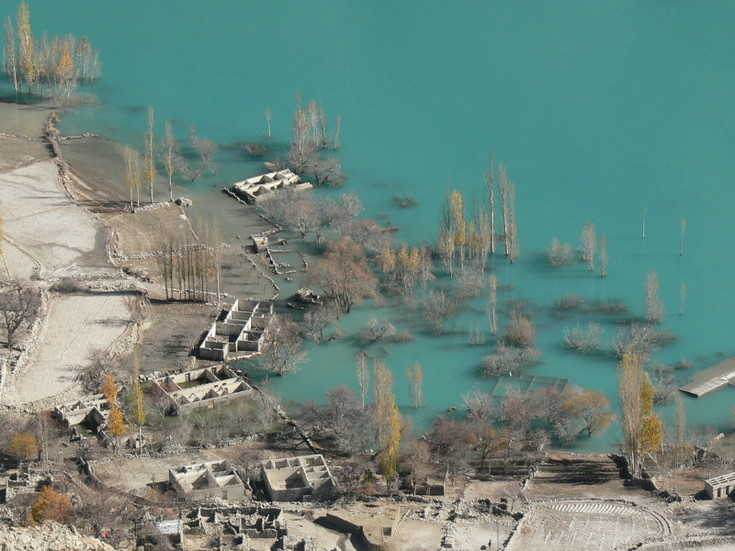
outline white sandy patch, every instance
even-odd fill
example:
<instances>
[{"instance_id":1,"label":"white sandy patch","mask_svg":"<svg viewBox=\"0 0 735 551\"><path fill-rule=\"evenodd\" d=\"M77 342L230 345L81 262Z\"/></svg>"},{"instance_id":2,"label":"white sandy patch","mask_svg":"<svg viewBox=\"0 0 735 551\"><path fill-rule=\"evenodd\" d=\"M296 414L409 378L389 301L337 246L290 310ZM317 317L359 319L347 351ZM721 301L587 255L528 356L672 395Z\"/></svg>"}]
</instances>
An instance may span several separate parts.
<instances>
[{"instance_id":1,"label":"white sandy patch","mask_svg":"<svg viewBox=\"0 0 735 551\"><path fill-rule=\"evenodd\" d=\"M126 329L129 314L121 295L65 295L50 297L48 322L39 337L39 343L28 363L29 367L15 384L15 388L6 389L4 401L9 404L20 404L39 400L56 395L74 385L81 366L88 363L87 358L92 350L98 348L107 349Z\"/></svg>"},{"instance_id":2,"label":"white sandy patch","mask_svg":"<svg viewBox=\"0 0 735 551\"><path fill-rule=\"evenodd\" d=\"M98 235L103 229L100 223L84 209L75 205L65 193L58 180L58 172L54 161L43 161L6 172L0 173L0 213L3 219L3 228L6 238L4 245L8 252L7 264L11 277L26 277L36 264L40 264L46 274L66 275L74 273L83 256L94 250Z\"/></svg>"}]
</instances>

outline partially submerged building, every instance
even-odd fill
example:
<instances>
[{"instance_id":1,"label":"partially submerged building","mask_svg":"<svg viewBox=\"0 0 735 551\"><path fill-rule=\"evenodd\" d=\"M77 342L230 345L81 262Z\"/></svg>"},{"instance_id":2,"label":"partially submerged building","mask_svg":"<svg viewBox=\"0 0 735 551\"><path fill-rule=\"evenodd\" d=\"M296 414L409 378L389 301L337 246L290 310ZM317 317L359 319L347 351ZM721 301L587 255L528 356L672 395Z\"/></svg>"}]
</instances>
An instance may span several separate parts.
<instances>
[{"instance_id":1,"label":"partially submerged building","mask_svg":"<svg viewBox=\"0 0 735 551\"><path fill-rule=\"evenodd\" d=\"M177 415L187 413L191 410L204 407L211 408L218 404L246 397L253 393L252 387L236 372L225 365L219 365L195 369L159 378L152 381L153 389L168 399L170 412Z\"/></svg>"},{"instance_id":2,"label":"partially submerged building","mask_svg":"<svg viewBox=\"0 0 735 551\"><path fill-rule=\"evenodd\" d=\"M236 183L232 185L231 189L234 194L246 202L253 204L261 200L270 196L275 192L286 189L292 189L298 191L312 189L313 185L308 182L302 182L299 176L289 169L282 170L268 173L253 177Z\"/></svg>"},{"instance_id":3,"label":"partially submerged building","mask_svg":"<svg viewBox=\"0 0 735 551\"><path fill-rule=\"evenodd\" d=\"M705 491L711 499L726 498L735 490L735 471L721 476L710 478L705 481Z\"/></svg>"},{"instance_id":4,"label":"partially submerged building","mask_svg":"<svg viewBox=\"0 0 735 551\"><path fill-rule=\"evenodd\" d=\"M198 349L199 357L206 360L223 361L230 356L239 356L261 352L268 324L273 315L273 303L269 301L249 300L238 300L229 307L223 309L218 318L212 325Z\"/></svg>"},{"instance_id":5,"label":"partially submerged building","mask_svg":"<svg viewBox=\"0 0 735 551\"><path fill-rule=\"evenodd\" d=\"M245 485L235 471L226 460L215 460L192 464L174 468L169 470L169 484L177 493L189 499L197 501L209 500L215 498L230 500L236 500L245 498Z\"/></svg>"},{"instance_id":6,"label":"partially submerged building","mask_svg":"<svg viewBox=\"0 0 735 551\"><path fill-rule=\"evenodd\" d=\"M261 476L272 501L312 501L328 496L335 488L335 482L327 465L321 454L266 460L261 467Z\"/></svg>"}]
</instances>

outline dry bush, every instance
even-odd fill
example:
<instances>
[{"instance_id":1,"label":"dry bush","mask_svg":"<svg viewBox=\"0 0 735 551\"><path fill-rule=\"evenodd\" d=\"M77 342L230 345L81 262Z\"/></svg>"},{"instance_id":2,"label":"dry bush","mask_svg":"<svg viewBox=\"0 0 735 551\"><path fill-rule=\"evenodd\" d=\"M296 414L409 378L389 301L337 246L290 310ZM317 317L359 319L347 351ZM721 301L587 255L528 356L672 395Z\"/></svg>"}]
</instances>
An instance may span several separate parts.
<instances>
[{"instance_id":1,"label":"dry bush","mask_svg":"<svg viewBox=\"0 0 735 551\"><path fill-rule=\"evenodd\" d=\"M535 362L540 356L540 352L534 348L519 348L508 346L501 341L496 344L495 351L484 358L482 363L484 376L491 376L508 375L513 371L529 365Z\"/></svg>"},{"instance_id":2,"label":"dry bush","mask_svg":"<svg viewBox=\"0 0 735 551\"><path fill-rule=\"evenodd\" d=\"M374 316L372 316L360 331L359 335L362 340L368 342L379 342L387 338L394 336L396 332L395 328L389 321L380 321Z\"/></svg>"},{"instance_id":3,"label":"dry bush","mask_svg":"<svg viewBox=\"0 0 735 551\"><path fill-rule=\"evenodd\" d=\"M656 330L652 324L633 323L622 325L611 342L611 346L618 357L622 358L625 353L635 353L645 357L649 356L662 347L675 341L677 337L670 333Z\"/></svg>"},{"instance_id":4,"label":"dry bush","mask_svg":"<svg viewBox=\"0 0 735 551\"><path fill-rule=\"evenodd\" d=\"M672 401L676 395L678 390L678 384L676 378L673 373L673 368L659 363L655 363L648 368L649 377L654 389L654 404L667 403Z\"/></svg>"},{"instance_id":5,"label":"dry bush","mask_svg":"<svg viewBox=\"0 0 735 551\"><path fill-rule=\"evenodd\" d=\"M575 257L574 252L570 243L562 242L555 238L554 238L551 243L547 252L547 256L550 264L553 267L562 267L570 265L575 262Z\"/></svg>"},{"instance_id":6,"label":"dry bush","mask_svg":"<svg viewBox=\"0 0 735 551\"><path fill-rule=\"evenodd\" d=\"M572 329L565 328L564 333L564 340L565 346L583 353L592 353L597 352L600 348L600 340L604 330L600 324L591 320L586 326L578 325Z\"/></svg>"},{"instance_id":7,"label":"dry bush","mask_svg":"<svg viewBox=\"0 0 735 551\"><path fill-rule=\"evenodd\" d=\"M517 312L513 312L505 332L504 338L504 342L508 345L520 348L531 348L535 345L536 335L536 330L530 319L525 315Z\"/></svg>"}]
</instances>

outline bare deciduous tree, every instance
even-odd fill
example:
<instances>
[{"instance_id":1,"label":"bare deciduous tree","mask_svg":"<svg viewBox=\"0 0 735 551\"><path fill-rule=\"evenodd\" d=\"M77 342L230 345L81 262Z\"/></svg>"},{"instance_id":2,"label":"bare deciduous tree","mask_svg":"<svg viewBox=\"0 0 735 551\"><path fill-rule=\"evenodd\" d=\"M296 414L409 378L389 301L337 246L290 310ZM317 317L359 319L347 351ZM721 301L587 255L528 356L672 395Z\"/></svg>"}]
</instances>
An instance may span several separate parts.
<instances>
[{"instance_id":1,"label":"bare deciduous tree","mask_svg":"<svg viewBox=\"0 0 735 551\"><path fill-rule=\"evenodd\" d=\"M425 319L433 329L435 335L442 335L445 331L445 323L448 318L452 317L456 314L458 305L451 295L443 289L432 289L424 300L423 308Z\"/></svg>"},{"instance_id":2,"label":"bare deciduous tree","mask_svg":"<svg viewBox=\"0 0 735 551\"><path fill-rule=\"evenodd\" d=\"M423 404L423 386L424 372L422 367L417 361L414 365L406 368L406 372L409 383L409 389L412 403L415 408L420 408Z\"/></svg>"},{"instance_id":3,"label":"bare deciduous tree","mask_svg":"<svg viewBox=\"0 0 735 551\"><path fill-rule=\"evenodd\" d=\"M488 312L491 334L496 335L498 330L497 317L497 302L498 298L497 294L498 286L498 280L496 274L491 274L488 279Z\"/></svg>"},{"instance_id":4,"label":"bare deciduous tree","mask_svg":"<svg viewBox=\"0 0 735 551\"><path fill-rule=\"evenodd\" d=\"M343 238L338 241L329 243L325 254L309 273L307 279L318 287L334 301L338 318L342 313L348 313L353 305L368 296L376 295L377 289L377 279L368 260L363 247L349 238Z\"/></svg>"},{"instance_id":5,"label":"bare deciduous tree","mask_svg":"<svg viewBox=\"0 0 735 551\"><path fill-rule=\"evenodd\" d=\"M140 206L141 173L140 164L140 155L136 150L129 146L124 146L124 157L126 169L126 175L125 179L130 195L130 203L131 211L133 208L133 202L134 194L137 194L137 206Z\"/></svg>"},{"instance_id":6,"label":"bare deciduous tree","mask_svg":"<svg viewBox=\"0 0 735 551\"><path fill-rule=\"evenodd\" d=\"M5 40L4 53L4 65L5 71L9 78L13 86L14 92L19 92L21 84L20 77L17 65L17 56L15 46L15 33L11 17L7 15L4 21Z\"/></svg>"},{"instance_id":7,"label":"bare deciduous tree","mask_svg":"<svg viewBox=\"0 0 735 551\"><path fill-rule=\"evenodd\" d=\"M154 186L157 173L155 164L154 137L154 108L149 106L148 111L148 129L145 136L145 158L144 167L145 178L148 184L149 189L150 201L152 204L154 201Z\"/></svg>"},{"instance_id":8,"label":"bare deciduous tree","mask_svg":"<svg viewBox=\"0 0 735 551\"><path fill-rule=\"evenodd\" d=\"M570 265L574 262L574 254L571 243L561 242L558 238L554 237L550 245L547 254L549 262L552 267L562 267Z\"/></svg>"},{"instance_id":9,"label":"bare deciduous tree","mask_svg":"<svg viewBox=\"0 0 735 551\"><path fill-rule=\"evenodd\" d=\"M260 365L264 369L271 371L280 376L298 370L300 364L306 360L307 352L303 350L303 344L299 329L296 323L285 317L274 315L269 322L266 332L263 360Z\"/></svg>"},{"instance_id":10,"label":"bare deciduous tree","mask_svg":"<svg viewBox=\"0 0 735 551\"><path fill-rule=\"evenodd\" d=\"M167 120L165 123L165 132L163 140L161 144L161 155L168 179L169 200L173 202L173 177L176 170L176 160L180 155L178 144L174 135L171 121Z\"/></svg>"},{"instance_id":11,"label":"bare deciduous tree","mask_svg":"<svg viewBox=\"0 0 735 551\"><path fill-rule=\"evenodd\" d=\"M0 291L0 316L5 332L7 345L9 349L13 348L22 329L29 324L37 314L41 304L41 298L40 291L29 282L18 280L14 280L7 283Z\"/></svg>"},{"instance_id":12,"label":"bare deciduous tree","mask_svg":"<svg viewBox=\"0 0 735 551\"><path fill-rule=\"evenodd\" d=\"M655 271L648 274L646 282L646 320L650 323L662 323L664 319L664 305L659 293L659 280L656 272Z\"/></svg>"},{"instance_id":13,"label":"bare deciduous tree","mask_svg":"<svg viewBox=\"0 0 735 551\"><path fill-rule=\"evenodd\" d=\"M359 350L356 356L356 368L358 380L361 392L362 406L365 407L366 396L369 389L370 377L368 366L368 358L367 353L363 350Z\"/></svg>"},{"instance_id":14,"label":"bare deciduous tree","mask_svg":"<svg viewBox=\"0 0 735 551\"><path fill-rule=\"evenodd\" d=\"M590 222L586 222L582 231L583 259L587 264L590 271L594 271L595 267L595 257L597 244L597 240L595 226Z\"/></svg>"},{"instance_id":15,"label":"bare deciduous tree","mask_svg":"<svg viewBox=\"0 0 735 551\"><path fill-rule=\"evenodd\" d=\"M572 329L565 328L564 333L564 340L565 346L583 353L590 353L597 352L600 348L601 337L604 332L604 330L600 324L591 320L585 327L579 324Z\"/></svg>"},{"instance_id":16,"label":"bare deciduous tree","mask_svg":"<svg viewBox=\"0 0 735 551\"><path fill-rule=\"evenodd\" d=\"M607 245L607 239L606 234L607 233L603 232L600 241L600 277L607 277L607 268L609 260Z\"/></svg>"}]
</instances>

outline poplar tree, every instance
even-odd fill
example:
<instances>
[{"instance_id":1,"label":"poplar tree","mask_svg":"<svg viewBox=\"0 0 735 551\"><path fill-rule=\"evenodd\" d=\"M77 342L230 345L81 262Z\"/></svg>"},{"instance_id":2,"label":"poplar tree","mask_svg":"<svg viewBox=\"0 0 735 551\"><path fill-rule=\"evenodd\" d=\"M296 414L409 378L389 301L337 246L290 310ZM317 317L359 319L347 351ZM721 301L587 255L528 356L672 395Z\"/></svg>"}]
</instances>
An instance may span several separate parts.
<instances>
[{"instance_id":1,"label":"poplar tree","mask_svg":"<svg viewBox=\"0 0 735 551\"><path fill-rule=\"evenodd\" d=\"M424 374L422 366L418 362L411 366L406 367L406 373L408 378L410 394L412 403L415 408L420 408L423 404L423 380Z\"/></svg>"},{"instance_id":2,"label":"poplar tree","mask_svg":"<svg viewBox=\"0 0 735 551\"><path fill-rule=\"evenodd\" d=\"M594 271L595 267L595 257L597 242L595 227L591 222L585 222L582 232L583 254L583 259L587 264L590 271Z\"/></svg>"},{"instance_id":3,"label":"poplar tree","mask_svg":"<svg viewBox=\"0 0 735 551\"><path fill-rule=\"evenodd\" d=\"M28 93L34 94L34 88L37 78L37 71L35 45L30 20L30 11L26 1L21 1L18 11L17 18L17 29L19 45L20 67L21 74L28 87Z\"/></svg>"},{"instance_id":4,"label":"poplar tree","mask_svg":"<svg viewBox=\"0 0 735 551\"><path fill-rule=\"evenodd\" d=\"M663 441L664 429L663 422L659 416L653 412L653 405L654 389L648 376L643 369L644 358L639 354L631 352L623 354L619 375L619 393L621 404L623 433L624 437L623 447L628 460L631 474L636 478L641 477L644 455L650 455L659 450Z\"/></svg>"},{"instance_id":5,"label":"poplar tree","mask_svg":"<svg viewBox=\"0 0 735 551\"><path fill-rule=\"evenodd\" d=\"M176 160L180 155L177 141L174 136L171 121L167 120L165 123L165 134L161 145L162 151L162 158L168 179L169 200L173 202L173 177L176 170Z\"/></svg>"},{"instance_id":6,"label":"poplar tree","mask_svg":"<svg viewBox=\"0 0 735 551\"><path fill-rule=\"evenodd\" d=\"M664 305L659 293L659 282L657 274L654 270L648 274L646 282L646 318L649 323L662 323L664 319Z\"/></svg>"},{"instance_id":7,"label":"poplar tree","mask_svg":"<svg viewBox=\"0 0 735 551\"><path fill-rule=\"evenodd\" d=\"M389 489L397 475L397 458L401 435L400 419L399 410L395 402L395 396L393 390L393 375L388 367L381 360L376 359L374 364L375 396L375 409L377 432L377 440L379 451L379 456L378 460L380 471L385 476Z\"/></svg>"},{"instance_id":8,"label":"poplar tree","mask_svg":"<svg viewBox=\"0 0 735 551\"><path fill-rule=\"evenodd\" d=\"M359 350L356 356L356 367L358 382L361 390L362 406L364 409L366 401L366 396L369 389L370 377L368 367L368 358L367 353L363 350Z\"/></svg>"},{"instance_id":9,"label":"poplar tree","mask_svg":"<svg viewBox=\"0 0 735 551\"><path fill-rule=\"evenodd\" d=\"M124 421L124 417L122 411L118 405L113 405L108 414L107 427L112 435L115 437L116 449L119 445L119 437L124 435L127 431L127 427Z\"/></svg>"},{"instance_id":10,"label":"poplar tree","mask_svg":"<svg viewBox=\"0 0 735 551\"><path fill-rule=\"evenodd\" d=\"M683 256L684 252L684 242L685 234L687 227L687 221L686 217L682 217L680 223L681 227L680 244L680 256Z\"/></svg>"},{"instance_id":11,"label":"poplar tree","mask_svg":"<svg viewBox=\"0 0 735 551\"><path fill-rule=\"evenodd\" d=\"M5 38L4 47L4 68L13 86L15 93L20 92L21 86L20 77L17 62L17 58L15 40L15 30L10 16L6 16L4 23Z\"/></svg>"},{"instance_id":12,"label":"poplar tree","mask_svg":"<svg viewBox=\"0 0 735 551\"><path fill-rule=\"evenodd\" d=\"M497 298L498 280L496 274L490 274L488 281L488 313L490 324L490 330L493 335L496 335L498 330L497 315L497 304L498 296Z\"/></svg>"},{"instance_id":13,"label":"poplar tree","mask_svg":"<svg viewBox=\"0 0 735 551\"><path fill-rule=\"evenodd\" d=\"M607 245L607 239L606 234L604 231L601 236L600 243L600 277L607 277L607 268L609 260Z\"/></svg>"},{"instance_id":14,"label":"poplar tree","mask_svg":"<svg viewBox=\"0 0 735 551\"><path fill-rule=\"evenodd\" d=\"M450 197L450 212L452 220L452 235L456 249L459 253L460 265L460 269L464 271L467 238L464 205L464 198L462 192L458 190L454 190Z\"/></svg>"},{"instance_id":15,"label":"poplar tree","mask_svg":"<svg viewBox=\"0 0 735 551\"><path fill-rule=\"evenodd\" d=\"M485 176L485 184L487 189L488 197L489 229L489 235L490 253L494 255L495 253L495 204L495 179L494 158L491 154L488 170Z\"/></svg>"},{"instance_id":16,"label":"poplar tree","mask_svg":"<svg viewBox=\"0 0 735 551\"><path fill-rule=\"evenodd\" d=\"M110 406L111 406L117 403L117 397L119 393L119 389L116 383L114 376L111 374L107 374L104 379L102 387L102 393L105 398Z\"/></svg>"},{"instance_id":17,"label":"poplar tree","mask_svg":"<svg viewBox=\"0 0 735 551\"><path fill-rule=\"evenodd\" d=\"M154 185L157 173L155 164L154 143L154 108L149 106L148 111L148 130L145 137L145 170L145 178L149 185L150 201L152 204L154 201Z\"/></svg>"},{"instance_id":18,"label":"poplar tree","mask_svg":"<svg viewBox=\"0 0 735 551\"><path fill-rule=\"evenodd\" d=\"M133 208L133 204L134 192L137 196L137 206L140 206L141 171L140 168L140 156L138 152L131 147L126 145L123 150L126 169L125 181L130 193L130 203L131 211Z\"/></svg>"},{"instance_id":19,"label":"poplar tree","mask_svg":"<svg viewBox=\"0 0 735 551\"><path fill-rule=\"evenodd\" d=\"M133 419L138 428L139 444L141 452L143 445L142 428L146 421L146 417L143 392L140 380L141 374L141 362L140 345L136 343L134 355L134 367L132 387L133 407Z\"/></svg>"}]
</instances>

